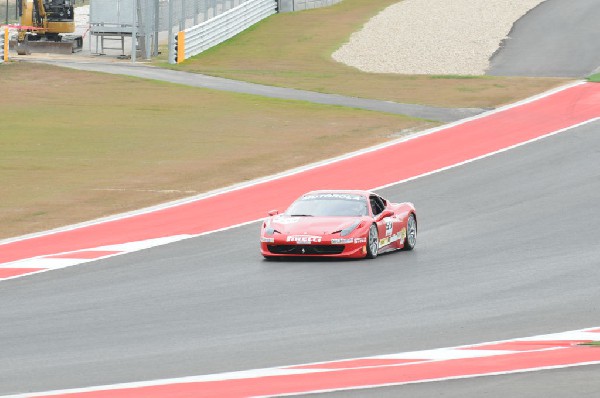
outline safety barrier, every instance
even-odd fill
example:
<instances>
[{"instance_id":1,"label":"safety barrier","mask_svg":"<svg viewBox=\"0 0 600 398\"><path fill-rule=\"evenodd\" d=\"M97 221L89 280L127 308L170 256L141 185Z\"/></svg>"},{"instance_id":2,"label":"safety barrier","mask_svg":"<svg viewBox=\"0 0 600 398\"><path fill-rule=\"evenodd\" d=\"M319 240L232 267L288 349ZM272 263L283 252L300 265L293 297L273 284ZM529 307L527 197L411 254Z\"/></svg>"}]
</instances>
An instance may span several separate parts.
<instances>
[{"instance_id":1,"label":"safety barrier","mask_svg":"<svg viewBox=\"0 0 600 398\"><path fill-rule=\"evenodd\" d=\"M310 9L331 6L343 0L280 0L279 8L279 12L283 12L300 11Z\"/></svg>"},{"instance_id":2,"label":"safety barrier","mask_svg":"<svg viewBox=\"0 0 600 398\"><path fill-rule=\"evenodd\" d=\"M179 63L186 59L196 55L232 37L267 17L277 12L277 0L249 0L213 18L180 32L175 35L174 46L174 51L170 52L175 56L169 63Z\"/></svg>"},{"instance_id":3,"label":"safety barrier","mask_svg":"<svg viewBox=\"0 0 600 398\"><path fill-rule=\"evenodd\" d=\"M3 27L0 31L0 63L3 63L8 57L8 44L9 40L7 40L8 34L8 29L7 27ZM6 49L5 46L5 42L6 44Z\"/></svg>"}]
</instances>

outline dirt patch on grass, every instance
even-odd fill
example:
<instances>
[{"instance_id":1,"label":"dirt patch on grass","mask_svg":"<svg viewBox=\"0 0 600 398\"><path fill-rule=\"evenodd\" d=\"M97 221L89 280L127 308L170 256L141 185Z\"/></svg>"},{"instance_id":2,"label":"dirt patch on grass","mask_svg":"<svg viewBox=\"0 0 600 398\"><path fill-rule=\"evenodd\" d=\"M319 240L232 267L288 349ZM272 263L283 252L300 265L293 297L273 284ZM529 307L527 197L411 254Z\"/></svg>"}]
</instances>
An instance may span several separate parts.
<instances>
[{"instance_id":1,"label":"dirt patch on grass","mask_svg":"<svg viewBox=\"0 0 600 398\"><path fill-rule=\"evenodd\" d=\"M313 91L400 102L448 107L467 107L482 108L495 107L528 97L565 83L567 79L545 78L439 76L384 74L366 73L334 61L331 56L356 31L373 16L397 0L345 0L333 6L299 12L274 15L228 41L176 66L166 64L163 59L156 62L162 66L187 71L270 85L303 89Z\"/></svg>"},{"instance_id":2,"label":"dirt patch on grass","mask_svg":"<svg viewBox=\"0 0 600 398\"><path fill-rule=\"evenodd\" d=\"M0 105L3 115L0 128L0 179L3 185L0 207L0 239L79 222L193 195L331 157L386 141L409 129L423 129L434 125L424 121L395 115L200 89L134 78L93 73L27 63L11 63L0 66Z\"/></svg>"}]
</instances>

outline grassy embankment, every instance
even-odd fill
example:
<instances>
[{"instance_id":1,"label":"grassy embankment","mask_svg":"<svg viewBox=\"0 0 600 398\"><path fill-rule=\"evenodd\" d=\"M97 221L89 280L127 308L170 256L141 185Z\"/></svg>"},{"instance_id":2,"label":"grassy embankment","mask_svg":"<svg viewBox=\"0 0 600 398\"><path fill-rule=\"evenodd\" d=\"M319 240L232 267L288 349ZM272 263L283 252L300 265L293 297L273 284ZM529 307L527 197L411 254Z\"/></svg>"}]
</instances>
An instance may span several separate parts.
<instances>
[{"instance_id":1,"label":"grassy embankment","mask_svg":"<svg viewBox=\"0 0 600 398\"><path fill-rule=\"evenodd\" d=\"M3 186L0 208L0 238L6 238L139 208L203 192L341 154L388 140L403 131L434 126L430 122L386 114L204 90L132 78L90 73L23 63L11 63L0 66L0 176ZM489 107L523 98L563 83L561 79L522 79L450 76L406 76L367 74L331 61L330 54L376 12L396 0L346 0L333 7L297 13L275 15L235 38L175 68L268 84L405 102L446 106Z\"/></svg>"},{"instance_id":2,"label":"grassy embankment","mask_svg":"<svg viewBox=\"0 0 600 398\"><path fill-rule=\"evenodd\" d=\"M406 129L424 128L435 125L426 121L395 115L206 90L134 78L93 73L20 62L0 65L0 180L2 184L0 207L0 238L6 238L109 215L200 193L338 155L388 140Z\"/></svg>"},{"instance_id":3,"label":"grassy embankment","mask_svg":"<svg viewBox=\"0 0 600 398\"><path fill-rule=\"evenodd\" d=\"M565 83L567 79L476 76L437 76L364 73L334 61L330 55L349 39L350 35L357 30L374 15L397 0L345 0L333 6L300 12L274 15L228 41L178 65L174 66L166 64L166 50L157 63L164 67L258 83L367 98L450 107L466 107L487 108L517 101Z\"/></svg>"}]
</instances>

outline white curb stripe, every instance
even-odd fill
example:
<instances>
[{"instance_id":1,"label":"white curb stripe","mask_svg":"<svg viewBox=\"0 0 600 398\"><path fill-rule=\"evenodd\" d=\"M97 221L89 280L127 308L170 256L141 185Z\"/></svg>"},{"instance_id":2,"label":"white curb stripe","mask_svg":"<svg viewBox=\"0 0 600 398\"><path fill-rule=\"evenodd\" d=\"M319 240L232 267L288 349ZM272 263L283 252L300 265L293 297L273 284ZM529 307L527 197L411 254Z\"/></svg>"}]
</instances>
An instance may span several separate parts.
<instances>
[{"instance_id":1,"label":"white curb stripe","mask_svg":"<svg viewBox=\"0 0 600 398\"><path fill-rule=\"evenodd\" d=\"M528 104L580 85L588 84L588 81L580 81L559 87L517 102L468 118L444 125L368 148L353 152L329 159L250 181L234 185L202 194L146 208L88 221L41 232L0 240L0 245L63 232L112 221L133 217L139 215L146 214L198 201L223 194L239 190L300 173L322 166L331 164L391 146L420 137L431 134L499 113Z\"/></svg>"},{"instance_id":2,"label":"white curb stripe","mask_svg":"<svg viewBox=\"0 0 600 398\"><path fill-rule=\"evenodd\" d=\"M22 260L10 263L7 263L0 265L0 268L7 268L24 269L28 268L45 269L58 269L67 267L79 264L86 261L93 261L91 260L76 259L66 258L32 258L30 259Z\"/></svg>"},{"instance_id":3,"label":"white curb stripe","mask_svg":"<svg viewBox=\"0 0 600 398\"><path fill-rule=\"evenodd\" d=\"M518 354L528 352L543 351L562 348L542 346L539 350L518 351L473 349L496 345L502 343L558 341L570 342L579 340L596 341L600 340L600 332L594 332L590 330L600 330L600 326L580 330L521 338L431 350L426 350L359 358L336 360L332 362L341 362L374 359L415 359L414 362L398 364L387 364L379 366L367 366L363 368L392 367L398 367L415 365L415 363L432 362L426 359L418 360L418 354L439 358L435 362L441 362L453 359L466 359L460 355L472 355L465 358L471 358ZM224 373L196 376L117 384L84 388L57 390L46 392L0 396L0 398L34 398L38 396L46 396L116 390L176 384L247 379L302 374L334 372L344 370L344 368L333 368L289 369L293 367L303 366L326 365L330 362L317 362L313 363ZM541 370L590 365L600 363L599 361L585 363L524 369L513 371L479 374L481 375L454 376L450 377L354 388L344 388L344 390L353 390L390 386L485 376L527 372ZM291 396L308 394L304 392L296 394L281 394L276 396ZM340 390L333 390L313 391L311 393Z\"/></svg>"},{"instance_id":4,"label":"white curb stripe","mask_svg":"<svg viewBox=\"0 0 600 398\"><path fill-rule=\"evenodd\" d=\"M125 254L187 239L206 235L239 227L262 221L264 218L260 218L227 227L205 232L198 234L184 234L159 238L155 238L142 241L132 242L85 249L79 251L119 251L122 253L116 253L112 255L93 259L83 259L77 262L71 262L67 263L63 266L59 266L54 263L50 262L50 267L42 266L43 262L37 260L49 260L46 258L35 258L17 261L18 262L0 264L0 268L45 268L56 269L76 265L86 262L98 260L117 255ZM596 117L569 127L555 131L539 137L474 158L449 166L382 186L371 189L376 191L411 181L447 170L501 153L522 146L577 128L592 123L599 121L600 117ZM28 262L31 264L41 264L37 266L12 266L15 264L24 264ZM0 281L4 280L13 279L29 275L30 273L2 279ZM59 253L46 256L47 257L64 254L66 253Z\"/></svg>"},{"instance_id":5,"label":"white curb stripe","mask_svg":"<svg viewBox=\"0 0 600 398\"><path fill-rule=\"evenodd\" d=\"M37 273L64 268L108 258L171 243L194 237L196 235L178 235L173 236L146 240L114 245L103 246L79 250L74 252L66 252L54 254L46 256L32 258L6 263L0 264L0 269L41 269L33 272L0 279L0 281L19 278ZM101 251L114 252L106 255L93 258L77 258L78 253L89 252L96 252L94 251L103 252ZM56 257L61 255L61 259Z\"/></svg>"},{"instance_id":6,"label":"white curb stripe","mask_svg":"<svg viewBox=\"0 0 600 398\"><path fill-rule=\"evenodd\" d=\"M567 85L507 106L479 115L402 138L362 150L274 175L214 191L208 193L131 212L39 233L6 240L0 240L0 245L13 242L75 229L110 221L122 219L165 209L205 199L292 175L325 165L334 163L391 146L423 136L427 135L510 109L533 102L560 92L587 83L582 81ZM231 226L194 235L179 235L154 239L138 242L131 242L86 249L87 251L106 250L122 251L113 255L126 254L132 252L191 238L205 235L262 221L260 218ZM447 170L513 149L599 120L600 116L589 120L509 147L452 165L419 175L371 189L375 191L397 185ZM112 256L91 259L87 259L65 266L71 266ZM0 279L0 281L32 275L28 273L7 278ZM0 268L9 268L8 263L0 264Z\"/></svg>"},{"instance_id":7,"label":"white curb stripe","mask_svg":"<svg viewBox=\"0 0 600 398\"><path fill-rule=\"evenodd\" d=\"M521 339L519 341L581 341L586 341L590 340L593 341L600 340L600 332L578 331L573 331L571 332L567 332L537 336Z\"/></svg>"},{"instance_id":8,"label":"white curb stripe","mask_svg":"<svg viewBox=\"0 0 600 398\"><path fill-rule=\"evenodd\" d=\"M91 249L87 250L96 250L101 251L105 250L109 251L113 251L132 252L172 243L183 240L187 239L195 235L184 234L186 235L178 235L151 239L140 241L118 244L105 246L101 246L97 248Z\"/></svg>"},{"instance_id":9,"label":"white curb stripe","mask_svg":"<svg viewBox=\"0 0 600 398\"><path fill-rule=\"evenodd\" d=\"M333 389L316 390L308 392L259 396L254 396L251 398L269 398L295 396L300 396L332 392L364 390L387 387L394 387L412 384L419 384L444 381L467 379L480 377L497 376L523 373L547 370L563 369L567 368L594 365L600 364L600 360L591 362L563 365L539 367L535 368L521 369L512 371L494 372L477 374L473 374L462 376L454 376L419 380L394 383L388 383L368 386L348 387ZM12 397L0 397L1 398L14 398ZM16 398L27 398L25 397L13 397Z\"/></svg>"},{"instance_id":10,"label":"white curb stripe","mask_svg":"<svg viewBox=\"0 0 600 398\"><path fill-rule=\"evenodd\" d=\"M419 358L439 361L455 359L463 359L511 354L518 351L500 350L463 350L451 348L452 349L442 349L419 351L373 357L373 358L384 359L412 359Z\"/></svg>"}]
</instances>

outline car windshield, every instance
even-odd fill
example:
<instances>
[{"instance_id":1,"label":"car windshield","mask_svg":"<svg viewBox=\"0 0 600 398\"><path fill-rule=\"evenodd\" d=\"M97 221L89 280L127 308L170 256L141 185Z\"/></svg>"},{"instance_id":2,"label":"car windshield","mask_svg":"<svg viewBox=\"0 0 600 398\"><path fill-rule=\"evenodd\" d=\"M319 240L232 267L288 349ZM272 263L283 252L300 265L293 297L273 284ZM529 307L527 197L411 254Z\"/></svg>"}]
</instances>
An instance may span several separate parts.
<instances>
[{"instance_id":1,"label":"car windshield","mask_svg":"<svg viewBox=\"0 0 600 398\"><path fill-rule=\"evenodd\" d=\"M325 217L330 216L334 217L337 216L363 216L367 215L367 203L366 198L360 195L331 193L331 194L323 193L325 194L311 194L303 196L292 204L286 212L288 216L304 217L317 216Z\"/></svg>"}]
</instances>

